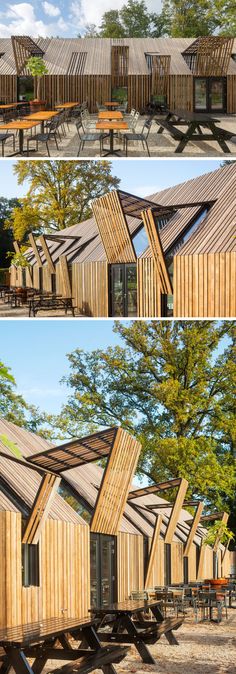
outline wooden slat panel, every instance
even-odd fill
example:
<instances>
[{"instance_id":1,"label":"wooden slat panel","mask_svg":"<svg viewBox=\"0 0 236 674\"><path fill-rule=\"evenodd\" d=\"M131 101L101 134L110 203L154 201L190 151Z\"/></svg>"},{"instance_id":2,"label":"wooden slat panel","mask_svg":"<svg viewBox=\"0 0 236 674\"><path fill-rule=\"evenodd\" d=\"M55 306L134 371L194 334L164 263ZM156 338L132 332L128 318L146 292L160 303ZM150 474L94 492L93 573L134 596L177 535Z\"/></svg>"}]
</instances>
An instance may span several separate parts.
<instances>
[{"instance_id":1,"label":"wooden slat panel","mask_svg":"<svg viewBox=\"0 0 236 674\"><path fill-rule=\"evenodd\" d=\"M180 483L173 507L171 513L166 531L165 538L165 543L171 543L174 535L179 516L184 500L188 486L188 483L186 479L182 478Z\"/></svg>"},{"instance_id":2,"label":"wooden slat panel","mask_svg":"<svg viewBox=\"0 0 236 674\"><path fill-rule=\"evenodd\" d=\"M45 236L43 235L42 234L39 238L40 243L42 247L45 257L47 261L48 267L49 268L51 273L55 273L55 267L53 262L51 256L46 240Z\"/></svg>"},{"instance_id":3,"label":"wooden slat panel","mask_svg":"<svg viewBox=\"0 0 236 674\"><path fill-rule=\"evenodd\" d=\"M190 552L194 539L195 534L197 530L198 524L199 524L204 505L205 504L201 501L198 505L192 521L192 524L190 526L189 532L185 546L184 550L184 554L185 556L189 556Z\"/></svg>"},{"instance_id":4,"label":"wooden slat panel","mask_svg":"<svg viewBox=\"0 0 236 674\"><path fill-rule=\"evenodd\" d=\"M232 318L236 315L236 252L209 253L189 255L178 255L174 256L174 317L215 318L221 317Z\"/></svg>"},{"instance_id":5,"label":"wooden slat panel","mask_svg":"<svg viewBox=\"0 0 236 674\"><path fill-rule=\"evenodd\" d=\"M118 428L114 444L109 456L95 507L91 525L91 531L101 533L113 535L117 535L120 523L124 510L131 482L135 471L141 448L140 443L123 429Z\"/></svg>"},{"instance_id":6,"label":"wooden slat panel","mask_svg":"<svg viewBox=\"0 0 236 674\"><path fill-rule=\"evenodd\" d=\"M160 284L161 292L165 294L172 294L173 291L165 261L160 238L157 226L155 222L154 216L151 209L146 209L148 210L142 211L142 219L144 223L152 254L155 262Z\"/></svg>"},{"instance_id":7,"label":"wooden slat panel","mask_svg":"<svg viewBox=\"0 0 236 674\"><path fill-rule=\"evenodd\" d=\"M10 627L18 625L21 621L21 529L21 514L14 512L0 511L0 545L1 555L0 592L0 627L8 626Z\"/></svg>"},{"instance_id":8,"label":"wooden slat panel","mask_svg":"<svg viewBox=\"0 0 236 674\"><path fill-rule=\"evenodd\" d=\"M74 305L78 310L81 315L100 317L108 317L108 263L103 261L97 262L75 263L72 266L72 295L74 298Z\"/></svg>"},{"instance_id":9,"label":"wooden slat panel","mask_svg":"<svg viewBox=\"0 0 236 674\"><path fill-rule=\"evenodd\" d=\"M67 259L65 255L61 255L60 258L60 265L62 278L63 296L67 297L71 297L72 293L71 288L71 284L68 267Z\"/></svg>"},{"instance_id":10,"label":"wooden slat panel","mask_svg":"<svg viewBox=\"0 0 236 674\"><path fill-rule=\"evenodd\" d=\"M143 537L140 535L129 534L122 532L118 532L117 541L117 570L118 592L118 601L123 601L129 598L132 591L142 590L144 586L143 548Z\"/></svg>"},{"instance_id":11,"label":"wooden slat panel","mask_svg":"<svg viewBox=\"0 0 236 674\"><path fill-rule=\"evenodd\" d=\"M39 251L37 247L36 240L33 234L31 233L30 232L29 237L30 244L33 250L37 263L39 267L42 267L42 263Z\"/></svg>"},{"instance_id":12,"label":"wooden slat panel","mask_svg":"<svg viewBox=\"0 0 236 674\"><path fill-rule=\"evenodd\" d=\"M158 515L156 519L155 526L153 531L153 535L149 555L147 571L145 581L145 588L147 588L151 586L151 581L153 573L155 558L157 554L157 552L159 541L160 532L162 521L162 516Z\"/></svg>"},{"instance_id":13,"label":"wooden slat panel","mask_svg":"<svg viewBox=\"0 0 236 674\"><path fill-rule=\"evenodd\" d=\"M159 276L154 259L152 258L139 258L137 261L137 281L138 303L138 316L144 318L153 318L161 316L161 293Z\"/></svg>"},{"instance_id":14,"label":"wooden slat panel","mask_svg":"<svg viewBox=\"0 0 236 674\"><path fill-rule=\"evenodd\" d=\"M93 201L92 205L93 211L107 257L107 261L110 263L136 262L136 257L130 234L117 191L113 191Z\"/></svg>"},{"instance_id":15,"label":"wooden slat panel","mask_svg":"<svg viewBox=\"0 0 236 674\"><path fill-rule=\"evenodd\" d=\"M34 502L24 533L22 539L22 543L33 544L39 543L38 542L40 534L43 524L46 519L50 509L52 501L56 493L61 480L61 478L53 475L46 474L42 479L41 483Z\"/></svg>"},{"instance_id":16,"label":"wooden slat panel","mask_svg":"<svg viewBox=\"0 0 236 674\"><path fill-rule=\"evenodd\" d=\"M171 547L171 582L174 583L182 583L183 581L183 547L182 543L174 542L172 542Z\"/></svg>"}]
</instances>

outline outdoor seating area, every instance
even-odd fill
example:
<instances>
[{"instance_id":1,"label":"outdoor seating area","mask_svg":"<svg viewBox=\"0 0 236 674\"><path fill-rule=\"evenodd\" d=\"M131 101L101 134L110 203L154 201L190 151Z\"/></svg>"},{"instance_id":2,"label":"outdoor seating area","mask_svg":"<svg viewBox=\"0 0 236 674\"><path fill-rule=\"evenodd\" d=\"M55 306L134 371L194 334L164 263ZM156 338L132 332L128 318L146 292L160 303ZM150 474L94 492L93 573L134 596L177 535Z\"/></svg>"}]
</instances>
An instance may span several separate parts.
<instances>
[{"instance_id":1,"label":"outdoor seating area","mask_svg":"<svg viewBox=\"0 0 236 674\"><path fill-rule=\"evenodd\" d=\"M133 108L127 113L127 105L123 106L116 101L97 104L97 114L91 113L87 102L68 102L61 104L56 104L54 109L47 109L31 113L29 105L14 103L0 105L0 138L3 157L18 156L87 156L91 157L116 156L171 156L177 153L185 156L189 154L198 156L224 154L230 154L235 151L236 131L236 120L235 115L220 116L203 113L164 109L156 114L141 114L142 110Z\"/></svg>"},{"instance_id":2,"label":"outdoor seating area","mask_svg":"<svg viewBox=\"0 0 236 674\"><path fill-rule=\"evenodd\" d=\"M63 312L66 316L69 312L73 317L75 315L72 296L67 297L52 291L40 290L30 287L19 288L11 286L0 286L0 313L1 311L1 305L11 309L16 309L24 308L29 317L33 316L34 317L40 312L54 314L54 313Z\"/></svg>"}]
</instances>

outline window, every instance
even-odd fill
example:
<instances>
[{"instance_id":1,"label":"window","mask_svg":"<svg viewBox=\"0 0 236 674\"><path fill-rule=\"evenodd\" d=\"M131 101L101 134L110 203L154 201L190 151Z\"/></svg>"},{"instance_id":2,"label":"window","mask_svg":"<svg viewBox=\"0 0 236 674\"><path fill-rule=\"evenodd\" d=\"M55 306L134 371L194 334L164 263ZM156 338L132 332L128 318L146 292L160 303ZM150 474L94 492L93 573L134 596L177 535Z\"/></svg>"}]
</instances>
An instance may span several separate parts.
<instances>
[{"instance_id":1,"label":"window","mask_svg":"<svg viewBox=\"0 0 236 674\"><path fill-rule=\"evenodd\" d=\"M35 586L39 586L39 547L37 543L37 545L27 544L22 544L22 584L24 587Z\"/></svg>"},{"instance_id":2,"label":"window","mask_svg":"<svg viewBox=\"0 0 236 674\"><path fill-rule=\"evenodd\" d=\"M143 546L144 564L144 577L146 577L148 567L149 555L149 541L147 536L143 536Z\"/></svg>"},{"instance_id":3,"label":"window","mask_svg":"<svg viewBox=\"0 0 236 674\"><path fill-rule=\"evenodd\" d=\"M137 256L141 255L149 246L149 242L147 236L144 226L139 229L139 230L132 238L132 242Z\"/></svg>"},{"instance_id":4,"label":"window","mask_svg":"<svg viewBox=\"0 0 236 674\"><path fill-rule=\"evenodd\" d=\"M22 268L22 287L25 288L26 286L26 269L24 268Z\"/></svg>"},{"instance_id":5,"label":"window","mask_svg":"<svg viewBox=\"0 0 236 674\"><path fill-rule=\"evenodd\" d=\"M62 481L59 487L58 492L67 503L88 523L90 523L92 516L92 509L86 501L72 488L63 481Z\"/></svg>"},{"instance_id":6,"label":"window","mask_svg":"<svg viewBox=\"0 0 236 674\"><path fill-rule=\"evenodd\" d=\"M164 546L164 584L166 585L170 585L171 583L171 545L165 543Z\"/></svg>"},{"instance_id":7,"label":"window","mask_svg":"<svg viewBox=\"0 0 236 674\"><path fill-rule=\"evenodd\" d=\"M52 293L56 293L56 275L57 274L53 273L51 275L51 289Z\"/></svg>"},{"instance_id":8,"label":"window","mask_svg":"<svg viewBox=\"0 0 236 674\"><path fill-rule=\"evenodd\" d=\"M38 268L39 274L39 290L42 291L43 289L43 271L42 267L40 267Z\"/></svg>"},{"instance_id":9,"label":"window","mask_svg":"<svg viewBox=\"0 0 236 674\"><path fill-rule=\"evenodd\" d=\"M17 97L19 101L24 101L28 102L33 99L34 99L34 78L31 76L19 76L17 79L17 88L18 92Z\"/></svg>"},{"instance_id":10,"label":"window","mask_svg":"<svg viewBox=\"0 0 236 674\"><path fill-rule=\"evenodd\" d=\"M172 283L173 281L173 257L179 250L182 246L190 237L197 229L200 224L206 216L209 210L209 206L205 206L200 212L194 219L185 232L175 243L170 249L165 256L165 260Z\"/></svg>"}]
</instances>

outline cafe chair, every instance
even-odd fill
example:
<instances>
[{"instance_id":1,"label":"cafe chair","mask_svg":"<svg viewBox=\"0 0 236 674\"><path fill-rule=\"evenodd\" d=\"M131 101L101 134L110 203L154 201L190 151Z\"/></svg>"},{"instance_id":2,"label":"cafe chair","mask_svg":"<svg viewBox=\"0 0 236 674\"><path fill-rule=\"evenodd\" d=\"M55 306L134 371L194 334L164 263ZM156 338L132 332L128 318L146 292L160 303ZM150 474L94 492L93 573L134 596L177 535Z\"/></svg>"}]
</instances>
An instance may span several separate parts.
<instances>
[{"instance_id":1,"label":"cafe chair","mask_svg":"<svg viewBox=\"0 0 236 674\"><path fill-rule=\"evenodd\" d=\"M146 121L145 122L140 133L130 132L132 133L125 133L123 137L124 147L125 153L127 157L128 155L128 146L129 142L141 142L144 150L146 149L148 156L150 156L150 154L147 140L149 135L152 123L152 119Z\"/></svg>"}]
</instances>

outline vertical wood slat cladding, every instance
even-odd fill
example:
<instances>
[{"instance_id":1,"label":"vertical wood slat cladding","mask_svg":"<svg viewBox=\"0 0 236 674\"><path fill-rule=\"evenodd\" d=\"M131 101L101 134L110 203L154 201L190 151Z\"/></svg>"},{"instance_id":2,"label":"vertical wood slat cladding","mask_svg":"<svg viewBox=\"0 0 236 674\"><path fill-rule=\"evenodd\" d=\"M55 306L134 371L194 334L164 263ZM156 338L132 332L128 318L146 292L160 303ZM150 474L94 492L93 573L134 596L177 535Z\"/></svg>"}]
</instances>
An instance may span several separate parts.
<instances>
[{"instance_id":1,"label":"vertical wood slat cladding","mask_svg":"<svg viewBox=\"0 0 236 674\"><path fill-rule=\"evenodd\" d=\"M93 211L106 254L108 263L123 263L136 261L136 257L130 234L119 196L116 190L104 195L104 196L94 200L92 204Z\"/></svg>"},{"instance_id":2,"label":"vertical wood slat cladding","mask_svg":"<svg viewBox=\"0 0 236 674\"><path fill-rule=\"evenodd\" d=\"M0 628L4 626L15 626L25 622L31 622L45 618L65 616L82 618L88 615L88 610L90 603L90 568L89 527L85 524L75 524L70 522L48 519L43 527L39 543L40 555L40 587L22 587L21 530L21 514L13 512L0 511L0 544L1 562L0 585Z\"/></svg>"},{"instance_id":3,"label":"vertical wood slat cladding","mask_svg":"<svg viewBox=\"0 0 236 674\"><path fill-rule=\"evenodd\" d=\"M198 318L205 317L219 317L234 318L236 311L236 252L224 252L220 253L207 253L191 255L174 256L174 317L181 316Z\"/></svg>"},{"instance_id":4,"label":"vertical wood slat cladding","mask_svg":"<svg viewBox=\"0 0 236 674\"><path fill-rule=\"evenodd\" d=\"M130 486L136 467L141 449L140 443L123 429L118 428L113 446L109 455L95 506L90 528L92 532L114 535L118 534L120 522L123 514Z\"/></svg>"},{"instance_id":5,"label":"vertical wood slat cladding","mask_svg":"<svg viewBox=\"0 0 236 674\"><path fill-rule=\"evenodd\" d=\"M227 78L227 114L231 114L236 112L236 75L228 75Z\"/></svg>"},{"instance_id":6,"label":"vertical wood slat cladding","mask_svg":"<svg viewBox=\"0 0 236 674\"><path fill-rule=\"evenodd\" d=\"M172 288L168 272L165 261L161 242L157 226L151 209L146 209L148 210L142 211L142 219L144 224L150 247L156 266L157 271L159 279L159 283L162 293L168 293L172 294Z\"/></svg>"},{"instance_id":7,"label":"vertical wood slat cladding","mask_svg":"<svg viewBox=\"0 0 236 674\"><path fill-rule=\"evenodd\" d=\"M145 583L144 587L147 588L152 586L152 580L154 567L160 539L160 532L162 521L162 516L158 515L156 518L155 526L153 531L153 535L149 552L149 556L146 576L145 579Z\"/></svg>"},{"instance_id":8,"label":"vertical wood slat cladding","mask_svg":"<svg viewBox=\"0 0 236 674\"><path fill-rule=\"evenodd\" d=\"M106 100L110 100L111 94L111 75L47 75L42 78L42 96L44 100L46 100L49 107L53 107L58 103L63 103L69 101L76 101L80 103L87 100L90 112L97 112L96 101L100 103Z\"/></svg>"},{"instance_id":9,"label":"vertical wood slat cladding","mask_svg":"<svg viewBox=\"0 0 236 674\"><path fill-rule=\"evenodd\" d=\"M68 266L67 259L65 255L60 255L59 265L56 266L59 268L60 280L60 290L62 291L62 295L65 297L71 297L72 293L71 287L71 283Z\"/></svg>"},{"instance_id":10,"label":"vertical wood slat cladding","mask_svg":"<svg viewBox=\"0 0 236 674\"><path fill-rule=\"evenodd\" d=\"M170 75L168 82L168 93L167 97L168 105L170 109L184 109L189 111L193 111L193 75Z\"/></svg>"},{"instance_id":11,"label":"vertical wood slat cladding","mask_svg":"<svg viewBox=\"0 0 236 674\"><path fill-rule=\"evenodd\" d=\"M36 495L35 501L31 510L26 526L22 540L23 543L32 544L38 543L41 530L49 512L52 502L61 480L61 478L49 474L45 474L42 479L40 486Z\"/></svg>"},{"instance_id":12,"label":"vertical wood slat cladding","mask_svg":"<svg viewBox=\"0 0 236 674\"><path fill-rule=\"evenodd\" d=\"M172 542L171 547L171 582L174 583L182 583L184 579L183 578L183 547L182 543L174 542Z\"/></svg>"},{"instance_id":13,"label":"vertical wood slat cladding","mask_svg":"<svg viewBox=\"0 0 236 674\"><path fill-rule=\"evenodd\" d=\"M194 537L201 517L204 505L204 503L200 502L197 507L194 515L185 546L184 550L184 554L185 556L189 556L192 550Z\"/></svg>"},{"instance_id":14,"label":"vertical wood slat cladding","mask_svg":"<svg viewBox=\"0 0 236 674\"><path fill-rule=\"evenodd\" d=\"M118 601L123 601L129 598L132 591L142 590L144 586L143 548L143 537L140 535L130 534L123 532L119 532L117 539L117 568L118 590Z\"/></svg>"},{"instance_id":15,"label":"vertical wood slat cladding","mask_svg":"<svg viewBox=\"0 0 236 674\"><path fill-rule=\"evenodd\" d=\"M156 268L155 262L153 258L139 258L137 261L137 278L138 300L138 316L146 318L151 317L161 317L161 294L159 282L159 275Z\"/></svg>"},{"instance_id":16,"label":"vertical wood slat cladding","mask_svg":"<svg viewBox=\"0 0 236 674\"><path fill-rule=\"evenodd\" d=\"M98 262L76 263L72 264L72 296L74 299L74 305L78 310L81 315L103 317L108 317L108 265L106 261L102 261Z\"/></svg>"},{"instance_id":17,"label":"vertical wood slat cladding","mask_svg":"<svg viewBox=\"0 0 236 674\"><path fill-rule=\"evenodd\" d=\"M198 569L197 578L199 580L204 579L213 578L213 552L211 548L207 545L202 545L200 549L200 553Z\"/></svg>"},{"instance_id":18,"label":"vertical wood slat cladding","mask_svg":"<svg viewBox=\"0 0 236 674\"><path fill-rule=\"evenodd\" d=\"M1 73L0 78L0 101L4 104L12 103L13 102L17 101L17 77L14 75L2 75Z\"/></svg>"},{"instance_id":19,"label":"vertical wood slat cladding","mask_svg":"<svg viewBox=\"0 0 236 674\"><path fill-rule=\"evenodd\" d=\"M188 582L192 582L196 581L196 545L192 544L189 551L188 556Z\"/></svg>"},{"instance_id":20,"label":"vertical wood slat cladding","mask_svg":"<svg viewBox=\"0 0 236 674\"><path fill-rule=\"evenodd\" d=\"M155 556L153 562L152 574L150 574L149 587L153 587L156 585L164 585L164 540L159 537L158 543ZM151 547L152 539L149 539L149 551Z\"/></svg>"},{"instance_id":21,"label":"vertical wood slat cladding","mask_svg":"<svg viewBox=\"0 0 236 674\"><path fill-rule=\"evenodd\" d=\"M166 95L168 88L168 81L170 69L171 57L170 55L153 54L151 57L151 90L152 94L159 94Z\"/></svg>"},{"instance_id":22,"label":"vertical wood slat cladding","mask_svg":"<svg viewBox=\"0 0 236 674\"><path fill-rule=\"evenodd\" d=\"M171 512L168 523L165 536L165 543L171 544L179 517L181 511L188 486L188 482L186 479L182 478L179 486Z\"/></svg>"}]
</instances>

